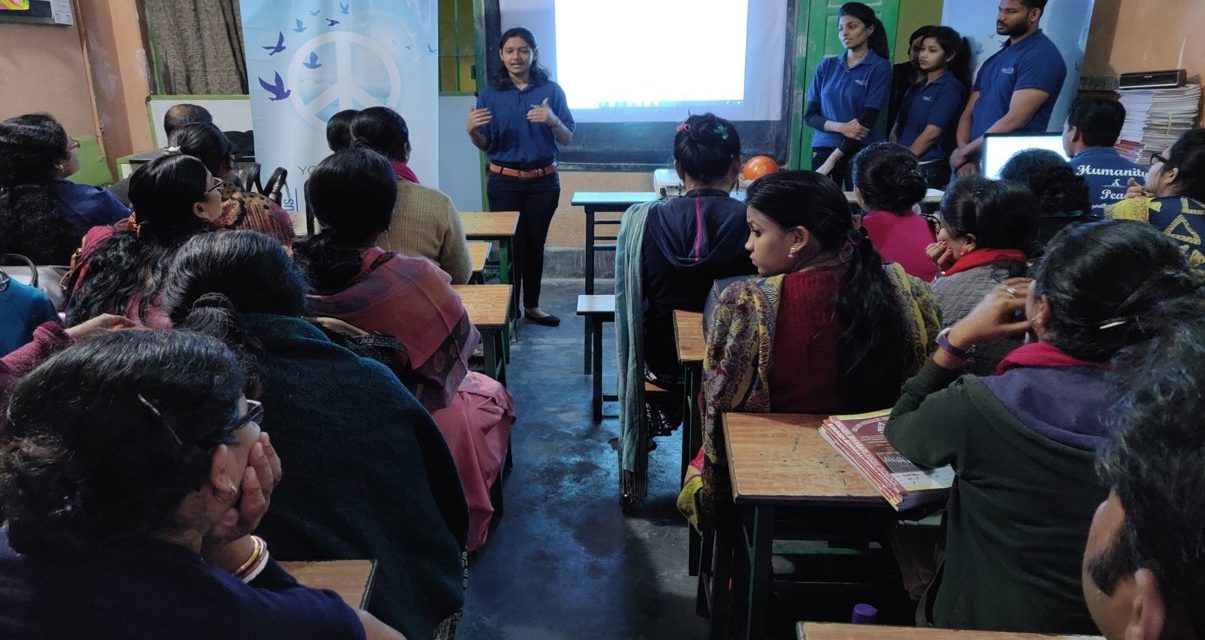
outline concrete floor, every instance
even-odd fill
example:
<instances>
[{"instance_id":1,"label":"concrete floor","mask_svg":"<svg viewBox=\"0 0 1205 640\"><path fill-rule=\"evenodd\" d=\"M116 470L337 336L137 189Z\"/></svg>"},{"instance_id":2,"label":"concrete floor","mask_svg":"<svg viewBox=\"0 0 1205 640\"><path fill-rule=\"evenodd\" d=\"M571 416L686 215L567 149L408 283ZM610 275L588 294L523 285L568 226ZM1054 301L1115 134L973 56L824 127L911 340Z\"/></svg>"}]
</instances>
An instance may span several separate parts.
<instances>
[{"instance_id":1,"label":"concrete floor","mask_svg":"<svg viewBox=\"0 0 1205 640\"><path fill-rule=\"evenodd\" d=\"M617 424L613 417L594 425L590 415L590 376L582 374L583 323L574 313L583 282L578 280L545 280L541 306L562 318L562 325L554 329L521 321L520 340L513 348L508 377L518 417L513 432L514 468L504 484L505 513L485 547L471 563L467 602L457 636L458 640L667 639L706 637L707 620L694 615L695 579L687 574L687 526L674 505L679 485L680 433L659 440L650 462L649 496L644 506L631 516L622 514L618 497ZM612 393L615 385L614 324L605 325L604 389ZM611 281L601 281L599 292L611 292ZM606 403L603 413L615 415L615 403Z\"/></svg>"}]
</instances>

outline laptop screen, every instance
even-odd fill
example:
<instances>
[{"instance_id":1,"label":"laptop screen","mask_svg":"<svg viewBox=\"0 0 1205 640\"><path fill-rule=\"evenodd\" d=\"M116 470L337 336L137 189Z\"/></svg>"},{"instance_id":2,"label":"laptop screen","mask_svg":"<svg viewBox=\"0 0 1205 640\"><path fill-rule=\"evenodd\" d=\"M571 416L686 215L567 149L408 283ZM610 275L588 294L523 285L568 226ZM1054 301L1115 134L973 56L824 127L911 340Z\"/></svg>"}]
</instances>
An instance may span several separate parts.
<instances>
[{"instance_id":1,"label":"laptop screen","mask_svg":"<svg viewBox=\"0 0 1205 640\"><path fill-rule=\"evenodd\" d=\"M1018 152L1031 149L1046 149L1056 153L1065 160L1069 159L1063 147L1062 133L1044 133L1040 134L1026 133L1022 134L1008 133L1002 134L986 133L984 137L982 152L982 175L992 179L999 179L1003 166Z\"/></svg>"}]
</instances>

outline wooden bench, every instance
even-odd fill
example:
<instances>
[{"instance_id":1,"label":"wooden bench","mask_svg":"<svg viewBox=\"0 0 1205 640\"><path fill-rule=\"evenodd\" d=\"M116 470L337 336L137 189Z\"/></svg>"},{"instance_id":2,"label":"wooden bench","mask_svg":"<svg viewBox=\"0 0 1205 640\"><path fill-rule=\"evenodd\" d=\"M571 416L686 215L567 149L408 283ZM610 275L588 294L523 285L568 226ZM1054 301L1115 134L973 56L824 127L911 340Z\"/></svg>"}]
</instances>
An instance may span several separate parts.
<instances>
[{"instance_id":1,"label":"wooden bench","mask_svg":"<svg viewBox=\"0 0 1205 640\"><path fill-rule=\"evenodd\" d=\"M588 358L590 357L592 381L592 415L595 422L602 420L602 405L604 401L613 401L618 399L617 394L602 394L602 325L606 322L615 322L615 296L611 294L605 295L579 295L576 314L584 317L587 324L587 333L590 337Z\"/></svg>"}]
</instances>

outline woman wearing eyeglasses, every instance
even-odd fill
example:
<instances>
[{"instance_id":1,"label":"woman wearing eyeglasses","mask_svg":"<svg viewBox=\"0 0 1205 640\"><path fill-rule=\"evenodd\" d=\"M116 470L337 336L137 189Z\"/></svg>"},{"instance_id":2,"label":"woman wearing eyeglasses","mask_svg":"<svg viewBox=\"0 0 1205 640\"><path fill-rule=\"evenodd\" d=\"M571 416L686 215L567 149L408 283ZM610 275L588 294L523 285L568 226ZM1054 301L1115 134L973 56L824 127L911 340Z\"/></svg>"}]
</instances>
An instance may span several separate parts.
<instances>
[{"instance_id":1,"label":"woman wearing eyeglasses","mask_svg":"<svg viewBox=\"0 0 1205 640\"><path fill-rule=\"evenodd\" d=\"M159 306L168 264L176 249L192 236L214 230L213 224L223 213L221 188L224 182L211 175L201 161L191 156L174 154L158 158L140 167L131 177L129 195L135 211L130 219L113 226L97 227L87 233L77 257L73 258L73 270L68 282L71 293L66 312L68 324L73 325L104 313L123 315L139 324L160 328L170 328L170 323Z\"/></svg>"},{"instance_id":2,"label":"woman wearing eyeglasses","mask_svg":"<svg viewBox=\"0 0 1205 640\"><path fill-rule=\"evenodd\" d=\"M0 445L0 500L8 525L0 531L0 636L9 640L50 640L72 638L176 639L227 638L402 638L370 615L352 610L334 593L302 587L272 560L271 543L251 534L264 516L281 474L281 463L267 434L262 432L263 406L242 396L246 379L239 359L217 340L184 332L121 332L87 340L62 352L28 375L15 391L8 413L10 420Z\"/></svg>"},{"instance_id":3,"label":"woman wearing eyeglasses","mask_svg":"<svg viewBox=\"0 0 1205 640\"><path fill-rule=\"evenodd\" d=\"M1144 186L1139 186L1131 179L1130 192L1127 199L1105 208L1106 218L1137 220L1150 223L1176 241L1192 267L1205 271L1205 250L1201 239L1205 232L1205 129L1197 128L1185 132L1166 152L1153 154Z\"/></svg>"},{"instance_id":4,"label":"woman wearing eyeglasses","mask_svg":"<svg viewBox=\"0 0 1205 640\"><path fill-rule=\"evenodd\" d=\"M27 114L0 122L0 253L19 253L39 264L66 265L80 240L90 227L112 224L128 216L130 211L105 189L72 182L65 178L79 171L78 142L69 138L63 127L50 116L42 114Z\"/></svg>"}]
</instances>

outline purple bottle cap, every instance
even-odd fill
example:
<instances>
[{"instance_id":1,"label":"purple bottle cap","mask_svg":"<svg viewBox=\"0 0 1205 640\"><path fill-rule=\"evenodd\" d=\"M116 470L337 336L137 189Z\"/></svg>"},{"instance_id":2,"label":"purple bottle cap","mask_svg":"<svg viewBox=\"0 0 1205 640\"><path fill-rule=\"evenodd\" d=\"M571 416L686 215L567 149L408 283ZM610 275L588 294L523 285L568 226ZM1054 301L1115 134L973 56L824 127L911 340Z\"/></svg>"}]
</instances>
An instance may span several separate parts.
<instances>
[{"instance_id":1,"label":"purple bottle cap","mask_svg":"<svg viewBox=\"0 0 1205 640\"><path fill-rule=\"evenodd\" d=\"M877 617L877 609L872 605L865 603L860 603L854 606L852 616L851 622L855 624L874 624Z\"/></svg>"}]
</instances>

